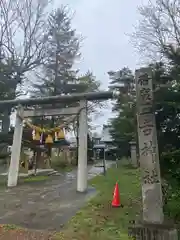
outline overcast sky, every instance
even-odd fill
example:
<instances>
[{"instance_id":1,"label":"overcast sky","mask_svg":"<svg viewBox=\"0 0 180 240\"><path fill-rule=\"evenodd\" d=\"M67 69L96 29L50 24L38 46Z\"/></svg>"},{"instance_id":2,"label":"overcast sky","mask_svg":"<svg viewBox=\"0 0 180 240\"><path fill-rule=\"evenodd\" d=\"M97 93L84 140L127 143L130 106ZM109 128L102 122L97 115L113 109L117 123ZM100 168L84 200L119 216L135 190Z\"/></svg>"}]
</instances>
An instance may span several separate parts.
<instances>
[{"instance_id":1,"label":"overcast sky","mask_svg":"<svg viewBox=\"0 0 180 240\"><path fill-rule=\"evenodd\" d=\"M135 52L130 42L130 38L126 35L133 32L133 27L138 20L138 15L137 6L142 4L142 0L90 0L92 1L84 0L63 0L62 4L68 4L72 10L76 12L73 24L75 27L85 38L81 51L82 53L82 58L78 66L82 72L86 72L88 69L93 71L94 75L102 82L102 87L107 90L108 84L108 78L107 71L112 70L117 70L125 66L132 68L133 70L138 66L139 58ZM107 122L107 120L111 115L111 108L103 110L104 116L99 117L95 124L103 126L101 125ZM54 6L58 6L60 2L59 0L54 3Z\"/></svg>"},{"instance_id":2,"label":"overcast sky","mask_svg":"<svg viewBox=\"0 0 180 240\"><path fill-rule=\"evenodd\" d=\"M85 39L81 50L82 56L81 60L78 64L78 67L83 74L88 70L93 71L94 75L101 81L103 89L107 90L109 81L107 73L110 70L117 70L127 66L133 70L139 67L139 56L136 54L130 41L130 37L126 35L133 33L134 26L138 21L139 15L136 7L149 0L90 0L92 1L85 0L54 0L54 3L52 7L56 8L62 4L68 5L75 12L75 16L72 22L73 26ZM112 116L110 104L106 107L100 117L93 122L99 132L103 124L107 123L108 118Z\"/></svg>"}]
</instances>

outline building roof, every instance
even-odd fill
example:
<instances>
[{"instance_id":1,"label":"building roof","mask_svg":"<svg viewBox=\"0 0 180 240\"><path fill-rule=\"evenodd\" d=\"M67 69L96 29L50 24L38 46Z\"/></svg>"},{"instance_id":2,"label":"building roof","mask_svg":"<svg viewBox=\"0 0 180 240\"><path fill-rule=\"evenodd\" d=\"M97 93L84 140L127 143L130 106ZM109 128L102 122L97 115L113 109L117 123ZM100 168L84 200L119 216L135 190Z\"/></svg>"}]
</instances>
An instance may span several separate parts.
<instances>
[{"instance_id":1,"label":"building roof","mask_svg":"<svg viewBox=\"0 0 180 240\"><path fill-rule=\"evenodd\" d=\"M99 133L95 132L92 134L92 137L95 139L100 139L101 137L101 135Z\"/></svg>"},{"instance_id":2,"label":"building roof","mask_svg":"<svg viewBox=\"0 0 180 240\"><path fill-rule=\"evenodd\" d=\"M105 149L106 147L106 145L104 144L96 144L92 147L95 149Z\"/></svg>"}]
</instances>

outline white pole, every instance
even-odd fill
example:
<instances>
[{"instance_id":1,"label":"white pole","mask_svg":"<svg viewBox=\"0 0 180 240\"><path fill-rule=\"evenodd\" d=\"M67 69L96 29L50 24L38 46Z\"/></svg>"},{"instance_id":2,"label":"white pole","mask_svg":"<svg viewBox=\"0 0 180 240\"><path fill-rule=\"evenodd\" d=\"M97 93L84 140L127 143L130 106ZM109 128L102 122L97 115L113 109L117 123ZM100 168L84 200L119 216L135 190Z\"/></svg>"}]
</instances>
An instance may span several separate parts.
<instances>
[{"instance_id":1,"label":"white pole","mask_svg":"<svg viewBox=\"0 0 180 240\"><path fill-rule=\"evenodd\" d=\"M12 147L11 158L8 175L8 187L12 187L17 186L18 177L19 169L19 164L21 149L21 145L23 129L23 121L21 117L23 114L23 109L20 105L17 110L16 117L15 128L13 138L13 143Z\"/></svg>"},{"instance_id":2,"label":"white pole","mask_svg":"<svg viewBox=\"0 0 180 240\"><path fill-rule=\"evenodd\" d=\"M104 153L103 160L103 164L104 172L104 176L106 173L106 157L105 146L104 149L103 153Z\"/></svg>"},{"instance_id":3,"label":"white pole","mask_svg":"<svg viewBox=\"0 0 180 240\"><path fill-rule=\"evenodd\" d=\"M86 100L81 100L80 103L81 111L79 115L79 137L78 156L78 162L77 181L77 191L80 192L86 192L87 188L88 171L87 170L87 136L88 132L87 115L87 104Z\"/></svg>"}]
</instances>

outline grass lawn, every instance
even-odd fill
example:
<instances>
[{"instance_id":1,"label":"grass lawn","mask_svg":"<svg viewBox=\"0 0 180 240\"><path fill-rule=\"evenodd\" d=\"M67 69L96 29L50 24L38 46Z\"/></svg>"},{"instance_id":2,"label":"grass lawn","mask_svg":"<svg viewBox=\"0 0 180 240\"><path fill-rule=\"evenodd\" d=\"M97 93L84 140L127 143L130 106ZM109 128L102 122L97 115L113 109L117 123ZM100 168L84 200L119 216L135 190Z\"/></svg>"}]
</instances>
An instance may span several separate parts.
<instances>
[{"instance_id":1,"label":"grass lawn","mask_svg":"<svg viewBox=\"0 0 180 240\"><path fill-rule=\"evenodd\" d=\"M54 240L68 240L72 239L77 240L113 240L120 239L124 240L129 239L127 234L127 230L130 220L134 220L138 214L140 210L140 179L138 170L128 168L127 166L119 166L119 169L113 168L109 169L106 176L98 176L91 180L90 182L99 192L97 196L92 200L88 204L85 208L78 212L73 218L67 225L63 231L55 236ZM113 192L116 181L118 181L119 185L121 200L122 205L123 203L123 208L112 208L111 204Z\"/></svg>"}]
</instances>

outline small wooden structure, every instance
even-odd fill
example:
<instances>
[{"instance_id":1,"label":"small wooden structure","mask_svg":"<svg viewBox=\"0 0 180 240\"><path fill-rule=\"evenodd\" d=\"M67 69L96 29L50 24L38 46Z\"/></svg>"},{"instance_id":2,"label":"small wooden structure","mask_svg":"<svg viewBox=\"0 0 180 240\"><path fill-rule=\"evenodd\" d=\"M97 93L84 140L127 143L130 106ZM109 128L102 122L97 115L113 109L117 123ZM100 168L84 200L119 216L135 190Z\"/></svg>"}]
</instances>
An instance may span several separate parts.
<instances>
[{"instance_id":1,"label":"small wooden structure","mask_svg":"<svg viewBox=\"0 0 180 240\"><path fill-rule=\"evenodd\" d=\"M32 130L28 128L25 128L23 132L22 145L19 164L19 173L21 173L28 174L28 170L32 170L33 168L36 172L36 169L50 169L51 167L51 163L50 158L47 153L49 147L54 148L65 151L64 156L69 162L69 158L65 156L67 155L68 157L68 151L69 142L64 139L57 141L50 145L42 144L38 141L36 141L32 140ZM6 134L4 133L0 133L0 144L1 142L7 146L8 143L8 145L12 145L13 134L14 132L12 129L10 132ZM9 169L10 159L10 152L6 153L7 154L0 154L0 158L2 159L6 159L7 166Z\"/></svg>"}]
</instances>

